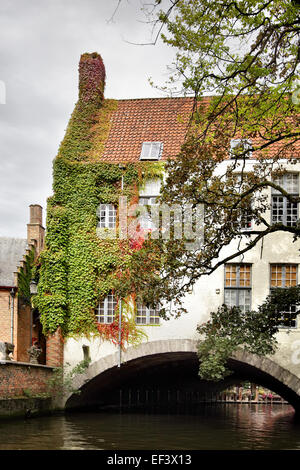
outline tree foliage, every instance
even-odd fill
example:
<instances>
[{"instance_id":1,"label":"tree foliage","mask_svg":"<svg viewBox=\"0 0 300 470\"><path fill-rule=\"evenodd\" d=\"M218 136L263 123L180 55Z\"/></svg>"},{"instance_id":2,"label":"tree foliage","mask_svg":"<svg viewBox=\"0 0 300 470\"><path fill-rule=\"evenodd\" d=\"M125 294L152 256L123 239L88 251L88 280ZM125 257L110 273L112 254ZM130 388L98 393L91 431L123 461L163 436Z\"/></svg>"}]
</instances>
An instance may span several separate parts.
<instances>
[{"instance_id":1,"label":"tree foliage","mask_svg":"<svg viewBox=\"0 0 300 470\"><path fill-rule=\"evenodd\" d=\"M242 348L248 352L260 355L272 354L276 351L277 342L275 336L282 321L282 316L284 311L285 317L290 316L289 311L289 306L299 304L300 298L300 286L296 286L284 289L278 288L273 290L264 303L260 305L257 311L243 311L237 307L228 308L225 304L215 312L211 313L211 317L209 321L197 328L201 338L198 347L198 356L200 361L199 374L202 379L211 380L220 380L232 373L227 366L227 361L238 348Z\"/></svg>"},{"instance_id":2,"label":"tree foliage","mask_svg":"<svg viewBox=\"0 0 300 470\"><path fill-rule=\"evenodd\" d=\"M230 1L226 0L173 0L169 2L155 1L151 14L158 15L155 23L163 40L178 52L166 90L194 95L195 99L186 140L179 155L166 166L167 178L163 188L161 201L170 204L203 204L205 208L205 224L203 242L198 249L187 249L186 240L177 240L157 242L164 264L160 281L150 279L147 295L151 303L159 300L162 296L180 306L181 299L201 276L211 273L223 264L250 250L267 235L276 232L287 232L291 234L291 242L299 237L299 224L294 220L289 223L282 219L270 220L271 191L276 191L292 205L300 202L299 195L291 194L283 182L285 172L297 172L300 168L293 166L299 162L299 101L297 93L297 82L299 78L300 38L299 8L297 2L286 0L265 1L261 0ZM224 256L223 248L230 245L232 252ZM247 231L247 223L251 219L252 231Z\"/></svg>"}]
</instances>

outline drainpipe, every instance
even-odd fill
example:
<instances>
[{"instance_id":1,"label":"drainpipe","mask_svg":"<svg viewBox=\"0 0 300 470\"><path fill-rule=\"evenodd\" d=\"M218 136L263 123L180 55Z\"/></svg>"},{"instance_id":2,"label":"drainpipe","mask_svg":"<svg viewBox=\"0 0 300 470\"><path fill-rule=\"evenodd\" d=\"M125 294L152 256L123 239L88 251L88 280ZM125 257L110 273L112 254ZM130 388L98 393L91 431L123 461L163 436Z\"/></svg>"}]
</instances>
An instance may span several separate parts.
<instances>
[{"instance_id":1,"label":"drainpipe","mask_svg":"<svg viewBox=\"0 0 300 470\"><path fill-rule=\"evenodd\" d=\"M11 344L14 344L14 304L15 290L13 287L10 292L10 296L9 301L11 313Z\"/></svg>"},{"instance_id":2,"label":"drainpipe","mask_svg":"<svg viewBox=\"0 0 300 470\"><path fill-rule=\"evenodd\" d=\"M119 300L119 359L118 366L120 369L121 365L121 343L122 337L121 339L122 334L121 330L122 326L122 301L120 297Z\"/></svg>"},{"instance_id":3,"label":"drainpipe","mask_svg":"<svg viewBox=\"0 0 300 470\"><path fill-rule=\"evenodd\" d=\"M122 367L121 366L121 349L122 333L121 328L122 330L122 300L120 296L119 301L119 345L119 355L118 368ZM124 178L123 173L122 171L121 182L121 191L123 195L124 183ZM126 169L125 165L121 164L119 164L119 168L122 170Z\"/></svg>"}]
</instances>

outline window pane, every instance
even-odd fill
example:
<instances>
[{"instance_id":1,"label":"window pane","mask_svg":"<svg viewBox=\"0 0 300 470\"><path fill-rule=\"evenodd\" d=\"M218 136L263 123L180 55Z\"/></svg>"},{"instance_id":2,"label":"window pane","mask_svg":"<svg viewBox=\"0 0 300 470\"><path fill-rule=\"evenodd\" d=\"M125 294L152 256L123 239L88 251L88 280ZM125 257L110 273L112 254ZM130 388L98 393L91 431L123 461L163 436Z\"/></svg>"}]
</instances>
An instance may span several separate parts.
<instances>
[{"instance_id":1,"label":"window pane","mask_svg":"<svg viewBox=\"0 0 300 470\"><path fill-rule=\"evenodd\" d=\"M96 317L98 322L101 323L112 323L114 320L115 313L115 309L117 304L117 300L112 293L109 293L104 299L99 302L98 306L95 311Z\"/></svg>"},{"instance_id":2,"label":"window pane","mask_svg":"<svg viewBox=\"0 0 300 470\"><path fill-rule=\"evenodd\" d=\"M298 174L292 173L287 173L279 177L273 179L274 183L281 187L285 190L290 194L295 194L295 195L299 193L299 183ZM274 188L272 188L272 193L281 194L279 193L281 192Z\"/></svg>"},{"instance_id":3,"label":"window pane","mask_svg":"<svg viewBox=\"0 0 300 470\"><path fill-rule=\"evenodd\" d=\"M242 265L229 264L225 264L225 287L251 287L251 265L247 265L241 264Z\"/></svg>"},{"instance_id":4,"label":"window pane","mask_svg":"<svg viewBox=\"0 0 300 470\"><path fill-rule=\"evenodd\" d=\"M294 265L286 265L286 274L285 278L286 282L285 283L285 287L289 287L296 286L297 284L297 267Z\"/></svg>"},{"instance_id":5,"label":"window pane","mask_svg":"<svg viewBox=\"0 0 300 470\"><path fill-rule=\"evenodd\" d=\"M249 289L225 289L225 303L228 307L232 307L235 306L240 308L243 312L248 311L250 310L251 306L251 290Z\"/></svg>"},{"instance_id":6,"label":"window pane","mask_svg":"<svg viewBox=\"0 0 300 470\"><path fill-rule=\"evenodd\" d=\"M295 305L291 305L293 306L288 307L282 312L281 313L281 317L279 325L281 327L295 328L297 325L297 309Z\"/></svg>"},{"instance_id":7,"label":"window pane","mask_svg":"<svg viewBox=\"0 0 300 470\"><path fill-rule=\"evenodd\" d=\"M241 309L243 312L250 311L250 300L251 296L250 293L250 289L242 289L238 290L238 305Z\"/></svg>"},{"instance_id":8,"label":"window pane","mask_svg":"<svg viewBox=\"0 0 300 470\"><path fill-rule=\"evenodd\" d=\"M116 226L116 208L114 205L110 204L100 204L99 213L99 222L98 226L101 228L115 228Z\"/></svg>"},{"instance_id":9,"label":"window pane","mask_svg":"<svg viewBox=\"0 0 300 470\"><path fill-rule=\"evenodd\" d=\"M142 151L141 149L140 159L142 160L146 159L153 160L158 160L160 157L162 150L162 146L163 146L162 142L144 142L142 145Z\"/></svg>"},{"instance_id":10,"label":"window pane","mask_svg":"<svg viewBox=\"0 0 300 470\"><path fill-rule=\"evenodd\" d=\"M160 150L161 144L159 143L152 143L151 148L150 154L150 158L154 159L158 159L159 157Z\"/></svg>"},{"instance_id":11,"label":"window pane","mask_svg":"<svg viewBox=\"0 0 300 470\"><path fill-rule=\"evenodd\" d=\"M159 308L155 309L149 308L140 304L137 304L136 323L138 324L142 324L146 325L147 324L151 325L158 324L160 323Z\"/></svg>"},{"instance_id":12,"label":"window pane","mask_svg":"<svg viewBox=\"0 0 300 470\"><path fill-rule=\"evenodd\" d=\"M160 317L159 316L159 311L158 309L154 309L150 308L148 309L149 315L149 324L159 324Z\"/></svg>"},{"instance_id":13,"label":"window pane","mask_svg":"<svg viewBox=\"0 0 300 470\"><path fill-rule=\"evenodd\" d=\"M285 189L284 185L284 181L283 176L279 176L281 177L277 177L273 179L273 182L277 185ZM273 188L272 189L272 193L281 194L277 189Z\"/></svg>"},{"instance_id":14,"label":"window pane","mask_svg":"<svg viewBox=\"0 0 300 470\"><path fill-rule=\"evenodd\" d=\"M288 201L286 201L286 222L287 226L296 226L298 218L298 204L296 203L292 203Z\"/></svg>"},{"instance_id":15,"label":"window pane","mask_svg":"<svg viewBox=\"0 0 300 470\"><path fill-rule=\"evenodd\" d=\"M232 265L228 264L225 267L225 286L228 287L234 287L237 285L236 282L236 265Z\"/></svg>"},{"instance_id":16,"label":"window pane","mask_svg":"<svg viewBox=\"0 0 300 470\"><path fill-rule=\"evenodd\" d=\"M251 283L250 278L250 266L248 265L241 265L240 268L240 287L250 287Z\"/></svg>"},{"instance_id":17,"label":"window pane","mask_svg":"<svg viewBox=\"0 0 300 470\"><path fill-rule=\"evenodd\" d=\"M272 196L272 213L271 217L272 223L283 223L289 226L295 226L297 222L298 218L298 204L289 202L285 196L279 195L280 191L272 188L272 194L278 194L278 196ZM299 194L299 181L298 174L288 173L280 177L276 178L275 177L273 181L284 189L290 194L295 195L295 196Z\"/></svg>"},{"instance_id":18,"label":"window pane","mask_svg":"<svg viewBox=\"0 0 300 470\"><path fill-rule=\"evenodd\" d=\"M150 154L151 148L151 143L143 143L142 146L141 159L148 159Z\"/></svg>"},{"instance_id":19,"label":"window pane","mask_svg":"<svg viewBox=\"0 0 300 470\"><path fill-rule=\"evenodd\" d=\"M139 304L137 305L136 322L136 323L141 324L146 324L147 322L147 314L146 307Z\"/></svg>"},{"instance_id":20,"label":"window pane","mask_svg":"<svg viewBox=\"0 0 300 470\"><path fill-rule=\"evenodd\" d=\"M237 306L237 290L233 289L225 289L225 304L229 307Z\"/></svg>"},{"instance_id":21,"label":"window pane","mask_svg":"<svg viewBox=\"0 0 300 470\"><path fill-rule=\"evenodd\" d=\"M284 223L284 199L286 199L282 196L273 196L272 199L272 223Z\"/></svg>"},{"instance_id":22,"label":"window pane","mask_svg":"<svg viewBox=\"0 0 300 470\"><path fill-rule=\"evenodd\" d=\"M249 210L245 209L244 208L240 221L241 229L244 230L251 230L252 228L252 215Z\"/></svg>"},{"instance_id":23,"label":"window pane","mask_svg":"<svg viewBox=\"0 0 300 470\"><path fill-rule=\"evenodd\" d=\"M271 265L271 287L282 287L282 266L280 265Z\"/></svg>"},{"instance_id":24,"label":"window pane","mask_svg":"<svg viewBox=\"0 0 300 470\"><path fill-rule=\"evenodd\" d=\"M289 287L297 285L297 265L271 265L271 289L275 287L283 287L281 288ZM281 320L279 325L280 327L295 328L297 325L297 308L294 304L293 306L287 307L280 313Z\"/></svg>"},{"instance_id":25,"label":"window pane","mask_svg":"<svg viewBox=\"0 0 300 470\"><path fill-rule=\"evenodd\" d=\"M147 208L155 205L156 203L156 197L152 197L148 196L150 197L140 197L139 200L139 205L144 206L145 206L145 210L143 211L139 217L139 222L142 229L148 230L152 229L153 230L155 229L155 225L152 221L151 214L148 210Z\"/></svg>"},{"instance_id":26,"label":"window pane","mask_svg":"<svg viewBox=\"0 0 300 470\"><path fill-rule=\"evenodd\" d=\"M285 186L284 184L286 191L290 194L298 194L299 190L298 181L298 174L289 173L285 175Z\"/></svg>"}]
</instances>

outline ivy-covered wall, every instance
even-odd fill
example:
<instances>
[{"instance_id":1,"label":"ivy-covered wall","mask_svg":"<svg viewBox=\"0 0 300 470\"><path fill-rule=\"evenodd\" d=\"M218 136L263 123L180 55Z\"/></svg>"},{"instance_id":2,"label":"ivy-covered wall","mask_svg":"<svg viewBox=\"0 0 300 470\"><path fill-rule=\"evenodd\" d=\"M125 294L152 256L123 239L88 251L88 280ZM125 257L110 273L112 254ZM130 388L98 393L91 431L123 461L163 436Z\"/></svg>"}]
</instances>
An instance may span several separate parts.
<instances>
[{"instance_id":1,"label":"ivy-covered wall","mask_svg":"<svg viewBox=\"0 0 300 470\"><path fill-rule=\"evenodd\" d=\"M31 306L30 284L34 277L35 273L35 259L36 255L35 252L35 248L32 246L28 252L25 257L24 262L20 269L18 273L18 294L19 302L22 302L23 304Z\"/></svg>"},{"instance_id":2,"label":"ivy-covered wall","mask_svg":"<svg viewBox=\"0 0 300 470\"><path fill-rule=\"evenodd\" d=\"M134 319L135 304L134 299L135 294L131 277L131 263L132 255L137 248L130 240L110 239L102 239L97 236L96 230L98 221L97 210L101 203L111 203L118 207L119 195L127 196L129 202L134 202L138 194L138 189L147 178L162 176L163 164L143 162L121 166L103 161L102 157L105 141L109 133L111 112L117 107L117 101L103 99L105 72L101 57L96 53L82 55L79 67L79 98L53 166L53 185L54 195L48 199L45 248L39 258L39 272L38 293L33 300L40 313L45 335L55 332L60 327L64 336L75 336L97 334L108 340L117 341L118 329L118 314L116 314L114 323L109 325L97 324L94 311L98 303L102 299L112 290L123 299L122 345L139 342L145 333L136 327ZM120 188L123 175L123 189Z\"/></svg>"}]
</instances>

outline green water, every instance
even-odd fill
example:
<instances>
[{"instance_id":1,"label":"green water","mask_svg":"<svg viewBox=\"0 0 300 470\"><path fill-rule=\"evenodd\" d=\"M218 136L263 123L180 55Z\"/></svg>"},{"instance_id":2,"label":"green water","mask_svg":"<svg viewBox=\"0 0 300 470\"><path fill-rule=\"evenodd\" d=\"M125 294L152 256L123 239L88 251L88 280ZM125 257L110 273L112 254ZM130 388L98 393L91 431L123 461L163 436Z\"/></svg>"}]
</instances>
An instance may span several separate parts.
<instances>
[{"instance_id":1,"label":"green water","mask_svg":"<svg viewBox=\"0 0 300 470\"><path fill-rule=\"evenodd\" d=\"M242 405L229 404L225 405L205 405L197 415L167 414L148 414L132 413L128 414L89 412L20 420L0 421L0 449L31 449L36 450L43 449L68 449L138 450L145 449L149 450L178 449L184 450L251 449L300 449L300 423L295 421L293 409L287 405Z\"/></svg>"}]
</instances>

